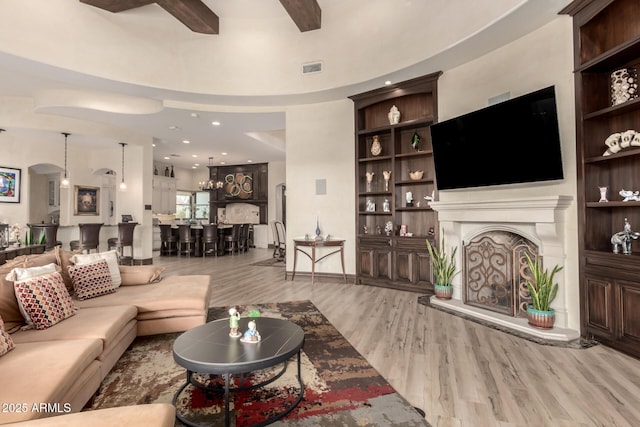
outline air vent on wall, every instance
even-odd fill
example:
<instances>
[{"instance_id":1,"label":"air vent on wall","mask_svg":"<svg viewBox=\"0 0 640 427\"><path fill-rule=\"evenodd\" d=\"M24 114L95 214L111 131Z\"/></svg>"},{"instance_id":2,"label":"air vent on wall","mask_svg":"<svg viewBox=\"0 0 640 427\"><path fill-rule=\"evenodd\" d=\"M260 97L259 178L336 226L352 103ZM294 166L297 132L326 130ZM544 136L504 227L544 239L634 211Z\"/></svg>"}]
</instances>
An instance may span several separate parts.
<instances>
[{"instance_id":1,"label":"air vent on wall","mask_svg":"<svg viewBox=\"0 0 640 427\"><path fill-rule=\"evenodd\" d=\"M302 70L303 74L305 74L318 73L322 71L322 62L318 61L316 62L302 64Z\"/></svg>"}]
</instances>

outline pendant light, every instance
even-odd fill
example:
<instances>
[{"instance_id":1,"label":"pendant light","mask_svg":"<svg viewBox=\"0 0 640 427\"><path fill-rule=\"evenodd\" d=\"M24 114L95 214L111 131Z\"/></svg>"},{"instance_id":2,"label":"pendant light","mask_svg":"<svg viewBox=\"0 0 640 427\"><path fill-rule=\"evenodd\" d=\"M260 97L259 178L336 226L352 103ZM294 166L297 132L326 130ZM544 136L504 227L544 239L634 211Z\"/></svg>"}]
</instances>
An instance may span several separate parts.
<instances>
[{"instance_id":1,"label":"pendant light","mask_svg":"<svg viewBox=\"0 0 640 427\"><path fill-rule=\"evenodd\" d=\"M122 146L122 174L121 172L122 177L120 185L120 189L121 191L125 191L128 189L127 188L124 177L124 149L127 144L127 143L120 142L119 144Z\"/></svg>"},{"instance_id":2,"label":"pendant light","mask_svg":"<svg viewBox=\"0 0 640 427\"><path fill-rule=\"evenodd\" d=\"M67 138L71 134L67 132L63 132L60 134L64 135L65 140L64 155L64 176L61 182L60 187L64 189L68 189L70 184L67 173Z\"/></svg>"}]
</instances>

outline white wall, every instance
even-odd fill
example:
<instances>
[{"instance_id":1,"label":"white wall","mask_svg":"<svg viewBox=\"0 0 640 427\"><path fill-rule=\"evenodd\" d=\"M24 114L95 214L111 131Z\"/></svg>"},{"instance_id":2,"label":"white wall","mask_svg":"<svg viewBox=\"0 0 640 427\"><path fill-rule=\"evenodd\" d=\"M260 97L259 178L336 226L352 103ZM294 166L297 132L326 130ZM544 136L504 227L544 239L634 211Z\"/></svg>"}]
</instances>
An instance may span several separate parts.
<instances>
[{"instance_id":1,"label":"white wall","mask_svg":"<svg viewBox=\"0 0 640 427\"><path fill-rule=\"evenodd\" d=\"M558 182L487 187L465 190L441 191L439 196L441 201L467 201L491 199L522 198L549 195L570 195L575 200L566 212L565 238L566 256L564 263L564 297L568 306L568 328L579 330L578 248L576 194L576 174L574 84L573 75L572 22L569 16L560 16L551 23L515 41L476 60L445 72L439 82L439 120L442 121L487 106L489 98L508 92L512 98L555 84L565 180ZM513 135L515 144L518 136Z\"/></svg>"},{"instance_id":2,"label":"white wall","mask_svg":"<svg viewBox=\"0 0 640 427\"><path fill-rule=\"evenodd\" d=\"M355 199L354 163L355 159L354 140L354 113L352 101L348 99L333 102L291 107L286 111L286 133L287 149L286 168L287 208L286 212L287 226L287 270L291 271L293 267L293 238L302 237L306 234L315 235L316 219L318 219L323 236L328 233L337 238L345 238L345 264L347 274L355 274ZM332 256L316 265L316 272L341 272L340 260L339 256ZM297 271L311 271L310 261L305 257L298 257ZM316 195L316 183L317 179L326 179L327 195Z\"/></svg>"}]
</instances>

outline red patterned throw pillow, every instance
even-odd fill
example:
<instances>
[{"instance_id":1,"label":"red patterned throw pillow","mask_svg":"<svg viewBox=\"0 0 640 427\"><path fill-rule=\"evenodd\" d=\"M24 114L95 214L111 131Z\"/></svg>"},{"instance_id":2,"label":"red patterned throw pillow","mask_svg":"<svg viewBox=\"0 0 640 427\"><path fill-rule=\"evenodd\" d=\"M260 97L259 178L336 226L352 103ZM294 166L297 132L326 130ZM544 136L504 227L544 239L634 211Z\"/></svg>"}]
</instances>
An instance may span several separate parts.
<instances>
[{"instance_id":1,"label":"red patterned throw pillow","mask_svg":"<svg viewBox=\"0 0 640 427\"><path fill-rule=\"evenodd\" d=\"M5 331L4 327L4 323L1 316L0 319L0 357L7 353L14 348L14 344L10 335Z\"/></svg>"},{"instance_id":2,"label":"red patterned throw pillow","mask_svg":"<svg viewBox=\"0 0 640 427\"><path fill-rule=\"evenodd\" d=\"M27 324L34 327L39 330L48 328L75 314L75 308L72 300L66 288L61 275L57 272L37 276L14 282L14 289L19 306Z\"/></svg>"},{"instance_id":3,"label":"red patterned throw pillow","mask_svg":"<svg viewBox=\"0 0 640 427\"><path fill-rule=\"evenodd\" d=\"M102 259L91 263L71 266L68 267L76 297L81 300L84 300L116 292L116 289L112 281L112 277L106 260Z\"/></svg>"}]
</instances>

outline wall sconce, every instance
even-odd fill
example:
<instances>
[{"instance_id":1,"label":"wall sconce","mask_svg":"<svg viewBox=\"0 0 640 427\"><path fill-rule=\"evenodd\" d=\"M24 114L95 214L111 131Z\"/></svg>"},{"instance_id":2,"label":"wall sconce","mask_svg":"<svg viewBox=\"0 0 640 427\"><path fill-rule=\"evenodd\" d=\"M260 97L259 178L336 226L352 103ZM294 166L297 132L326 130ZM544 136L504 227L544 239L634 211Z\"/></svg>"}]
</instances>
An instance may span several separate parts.
<instances>
[{"instance_id":1,"label":"wall sconce","mask_svg":"<svg viewBox=\"0 0 640 427\"><path fill-rule=\"evenodd\" d=\"M67 139L70 134L71 133L65 132L60 133L64 136L65 140L64 155L64 175L60 185L60 188L67 189L69 188L70 184L68 177L67 166Z\"/></svg>"},{"instance_id":2,"label":"wall sconce","mask_svg":"<svg viewBox=\"0 0 640 427\"><path fill-rule=\"evenodd\" d=\"M129 145L126 143L121 142L119 143L122 147L122 164L121 177L122 175L120 186L120 191L126 191L127 189L124 176L124 150L126 145Z\"/></svg>"}]
</instances>

